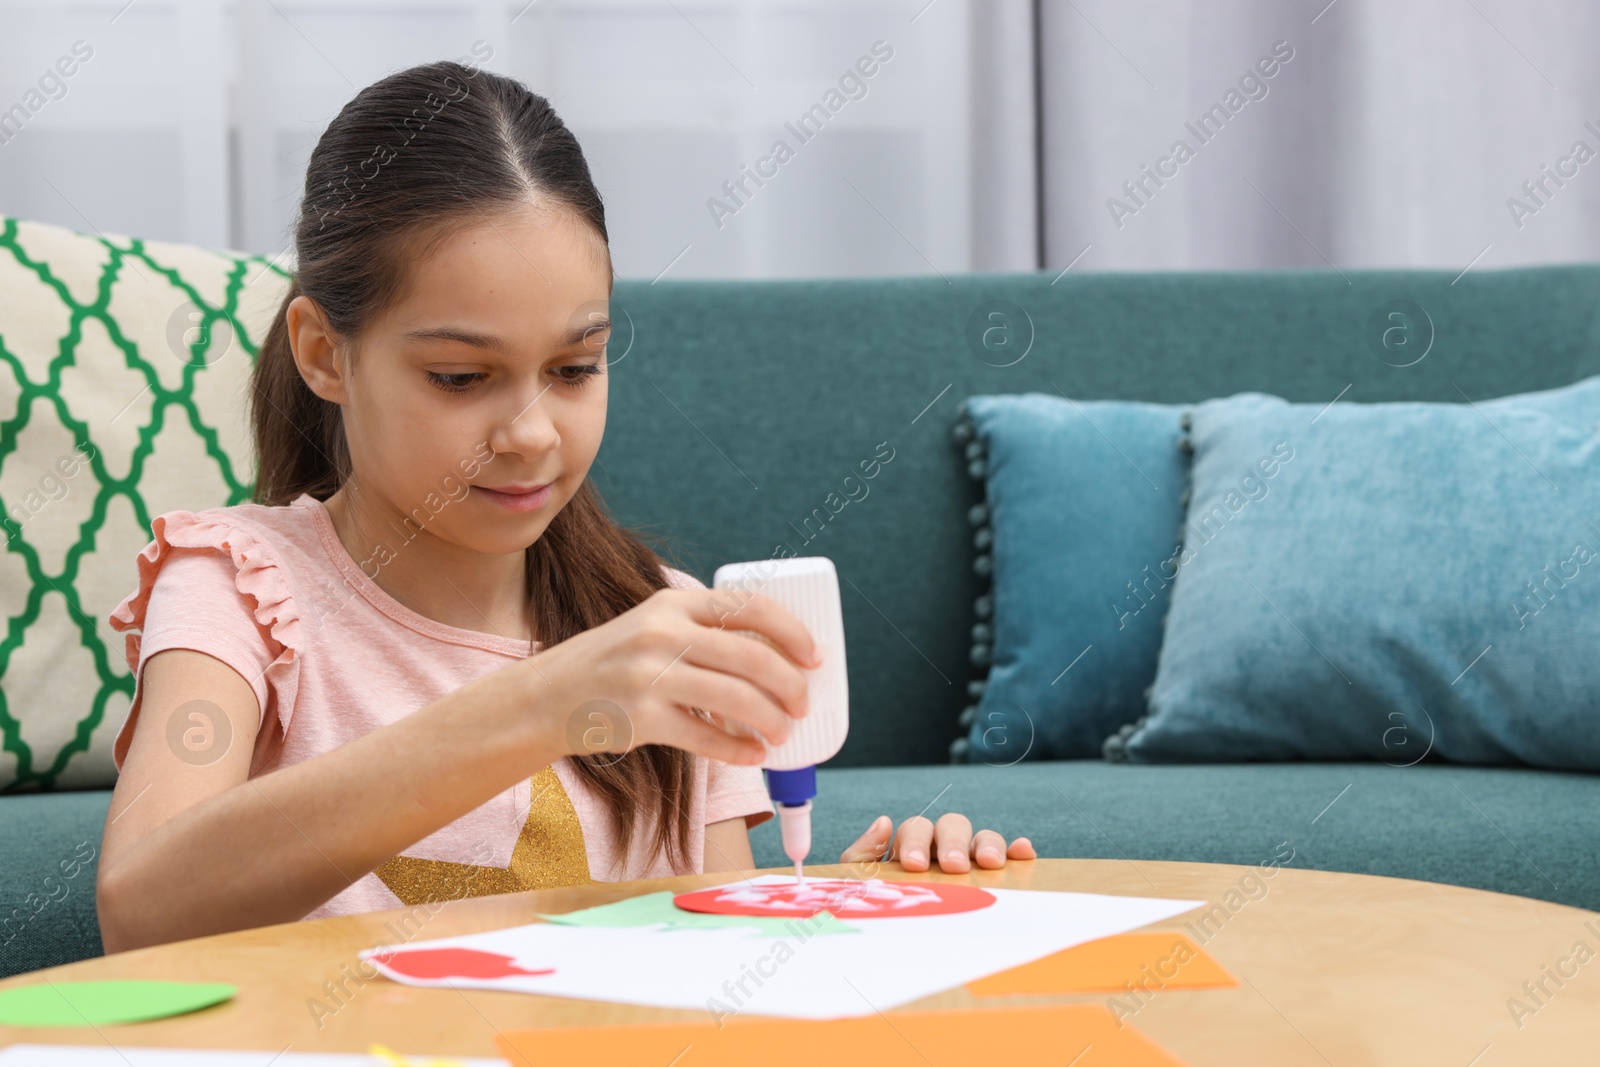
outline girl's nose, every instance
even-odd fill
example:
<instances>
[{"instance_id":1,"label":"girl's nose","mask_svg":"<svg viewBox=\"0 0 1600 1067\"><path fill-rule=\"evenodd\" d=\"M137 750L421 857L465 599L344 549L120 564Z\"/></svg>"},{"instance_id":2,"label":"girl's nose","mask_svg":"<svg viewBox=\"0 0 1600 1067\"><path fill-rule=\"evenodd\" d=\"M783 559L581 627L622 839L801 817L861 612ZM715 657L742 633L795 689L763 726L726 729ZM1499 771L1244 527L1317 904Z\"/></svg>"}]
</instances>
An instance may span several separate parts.
<instances>
[{"instance_id":1,"label":"girl's nose","mask_svg":"<svg viewBox=\"0 0 1600 1067\"><path fill-rule=\"evenodd\" d=\"M491 447L498 453L513 452L535 456L554 450L560 443L560 433L551 415L551 383L544 383L532 387L507 408L490 435Z\"/></svg>"}]
</instances>

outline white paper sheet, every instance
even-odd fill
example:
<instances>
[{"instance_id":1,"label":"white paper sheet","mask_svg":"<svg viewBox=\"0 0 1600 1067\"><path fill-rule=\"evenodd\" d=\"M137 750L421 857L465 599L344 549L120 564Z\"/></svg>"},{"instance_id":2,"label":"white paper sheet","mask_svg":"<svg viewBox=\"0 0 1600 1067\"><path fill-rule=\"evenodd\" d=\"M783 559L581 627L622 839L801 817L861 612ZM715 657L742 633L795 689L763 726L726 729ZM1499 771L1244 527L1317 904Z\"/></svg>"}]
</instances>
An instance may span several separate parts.
<instances>
[{"instance_id":1,"label":"white paper sheet","mask_svg":"<svg viewBox=\"0 0 1600 1067\"><path fill-rule=\"evenodd\" d=\"M0 1067L270 1067L390 1067L393 1061L370 1055L348 1054L161 1048L119 1045L115 1047L29 1044L17 1044L0 1049ZM405 1058L410 1067L437 1067L441 1064L463 1067L506 1067L506 1060L499 1058L463 1057L439 1057L412 1055Z\"/></svg>"},{"instance_id":2,"label":"white paper sheet","mask_svg":"<svg viewBox=\"0 0 1600 1067\"><path fill-rule=\"evenodd\" d=\"M476 934L368 949L361 958L389 949L463 947L510 956L526 970L554 968L551 974L487 979L424 980L401 975L373 959L373 965L395 980L412 985L494 989L649 1006L706 1010L719 1019L741 1014L820 1019L870 1015L1085 942L1127 931L1189 911L1204 901L994 889L995 904L978 910L950 915L848 920L860 933L809 937L798 919L790 937L722 929L600 928L538 923ZM793 881L787 876L769 874L739 885Z\"/></svg>"}]
</instances>

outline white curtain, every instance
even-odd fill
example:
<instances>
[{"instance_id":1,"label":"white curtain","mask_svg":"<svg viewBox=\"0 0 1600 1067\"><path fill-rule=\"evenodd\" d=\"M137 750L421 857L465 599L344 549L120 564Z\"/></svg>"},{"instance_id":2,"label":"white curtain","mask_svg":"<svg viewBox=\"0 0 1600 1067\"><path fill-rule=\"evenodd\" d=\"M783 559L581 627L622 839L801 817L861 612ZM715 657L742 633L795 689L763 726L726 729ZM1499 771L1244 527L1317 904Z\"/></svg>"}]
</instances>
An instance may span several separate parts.
<instances>
[{"instance_id":1,"label":"white curtain","mask_svg":"<svg viewBox=\"0 0 1600 1067\"><path fill-rule=\"evenodd\" d=\"M0 212L92 231L123 233L273 254L285 249L309 151L330 119L357 90L398 68L435 59L487 55L481 66L522 79L551 101L581 141L607 206L616 270L628 277L759 277L950 273L974 269L975 247L1001 230L976 224L973 166L974 92L972 29L984 21L976 0L434 0L406 3L377 0L93 0L69 5L31 0L0 0L0 109L23 107L11 131L0 116ZM93 54L58 85L48 71L79 42ZM762 185L747 178L781 139L792 152ZM1019 174L1030 175L1033 156L1029 137ZM803 139L788 127L814 115ZM1023 46L1031 40L1031 19L1023 18ZM1020 91L1031 85L1031 68L1021 71Z\"/></svg>"},{"instance_id":2,"label":"white curtain","mask_svg":"<svg viewBox=\"0 0 1600 1067\"><path fill-rule=\"evenodd\" d=\"M1039 88L1035 59L1037 14L1034 0L982 0L973 8L972 29L973 82L972 213L974 239L972 269L983 271L1031 271L1040 268L1043 246L1039 210L1039 134L1036 105Z\"/></svg>"},{"instance_id":3,"label":"white curtain","mask_svg":"<svg viewBox=\"0 0 1600 1067\"><path fill-rule=\"evenodd\" d=\"M1075 269L1435 267L1459 270L1600 258L1600 77L1592 58L1600 33L1600 4L1578 0L1039 0L1046 267L1059 271L1081 255ZM1184 162L1173 157L1180 140L1193 152Z\"/></svg>"},{"instance_id":4,"label":"white curtain","mask_svg":"<svg viewBox=\"0 0 1600 1067\"><path fill-rule=\"evenodd\" d=\"M1410 266L1462 268L1597 258L1600 226L1600 77L1587 55L1600 36L1600 5L1584 0L516 0L339 0L93 0L72 4L0 0L0 211L73 227L274 253L284 250L309 151L330 118L360 87L413 62L488 53L484 67L518 77L551 100L582 141L607 206L618 273L631 277L781 277L1051 270ZM727 194L783 139L794 151L767 181ZM786 126L819 104L829 109L824 129L802 143ZM856 84L839 81L876 47L894 54ZM64 58L73 74L46 79Z\"/></svg>"}]
</instances>

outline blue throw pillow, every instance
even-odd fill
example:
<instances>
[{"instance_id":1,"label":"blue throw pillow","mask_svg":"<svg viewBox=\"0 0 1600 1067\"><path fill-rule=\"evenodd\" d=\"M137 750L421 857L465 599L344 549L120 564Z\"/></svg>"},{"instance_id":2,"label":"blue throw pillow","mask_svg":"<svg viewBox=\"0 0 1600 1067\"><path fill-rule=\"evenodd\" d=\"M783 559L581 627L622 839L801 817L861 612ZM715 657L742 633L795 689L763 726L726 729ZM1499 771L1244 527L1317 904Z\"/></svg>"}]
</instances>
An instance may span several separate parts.
<instances>
[{"instance_id":1,"label":"blue throw pillow","mask_svg":"<svg viewBox=\"0 0 1600 1067\"><path fill-rule=\"evenodd\" d=\"M1105 754L1141 762L1372 758L1403 766L1430 755L1459 762L1600 770L1600 376L1559 389L1477 402L1295 404L1255 393L1197 404L1192 413L1192 496L1148 720L1108 741Z\"/></svg>"},{"instance_id":2,"label":"blue throw pillow","mask_svg":"<svg viewBox=\"0 0 1600 1067\"><path fill-rule=\"evenodd\" d=\"M960 409L954 435L967 446L970 473L984 481L986 502L976 510L979 572L992 574L992 591L979 598L973 659L989 669L987 679L972 688L979 701L964 713L971 732L955 746L970 761L1002 765L1022 760L1098 757L1106 736L1144 713L1146 692L1154 677L1183 511L1188 456L1180 448L1182 407L1133 402L1073 400L1041 393L968 397Z\"/></svg>"}]
</instances>

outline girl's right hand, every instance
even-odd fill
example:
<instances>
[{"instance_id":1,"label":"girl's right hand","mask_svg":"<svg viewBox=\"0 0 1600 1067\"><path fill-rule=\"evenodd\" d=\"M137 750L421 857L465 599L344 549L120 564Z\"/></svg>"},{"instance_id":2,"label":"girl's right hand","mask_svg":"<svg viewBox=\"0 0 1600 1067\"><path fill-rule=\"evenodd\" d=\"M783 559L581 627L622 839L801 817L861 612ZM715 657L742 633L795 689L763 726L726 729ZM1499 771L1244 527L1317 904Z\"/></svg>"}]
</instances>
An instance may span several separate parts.
<instances>
[{"instance_id":1,"label":"girl's right hand","mask_svg":"<svg viewBox=\"0 0 1600 1067\"><path fill-rule=\"evenodd\" d=\"M542 709L554 717L550 725L562 733L566 754L622 753L639 745L657 742L732 764L754 765L766 758L765 746L754 737L739 736L689 710L703 709L715 718L737 722L775 746L788 738L792 720L806 715L808 684L803 672L822 663L818 647L804 624L783 606L764 594L730 590L663 588L619 616L539 652L528 659L529 684Z\"/></svg>"}]
</instances>

